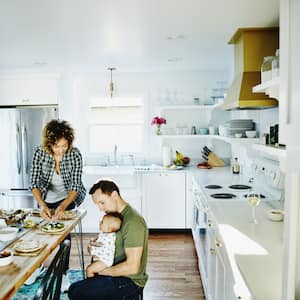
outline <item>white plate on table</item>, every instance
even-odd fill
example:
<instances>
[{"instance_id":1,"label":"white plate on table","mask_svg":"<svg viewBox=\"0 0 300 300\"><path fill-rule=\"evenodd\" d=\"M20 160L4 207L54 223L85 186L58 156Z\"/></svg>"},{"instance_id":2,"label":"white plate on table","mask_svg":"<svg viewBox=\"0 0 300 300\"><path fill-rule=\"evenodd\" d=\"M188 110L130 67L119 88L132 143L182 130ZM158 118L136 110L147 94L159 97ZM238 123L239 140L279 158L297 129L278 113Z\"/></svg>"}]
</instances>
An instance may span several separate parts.
<instances>
[{"instance_id":1,"label":"white plate on table","mask_svg":"<svg viewBox=\"0 0 300 300\"><path fill-rule=\"evenodd\" d=\"M23 240L25 241L20 241L15 244L14 248L17 252L21 252L26 253L33 252L39 250L43 245L43 243L38 242L40 241L32 240Z\"/></svg>"}]
</instances>

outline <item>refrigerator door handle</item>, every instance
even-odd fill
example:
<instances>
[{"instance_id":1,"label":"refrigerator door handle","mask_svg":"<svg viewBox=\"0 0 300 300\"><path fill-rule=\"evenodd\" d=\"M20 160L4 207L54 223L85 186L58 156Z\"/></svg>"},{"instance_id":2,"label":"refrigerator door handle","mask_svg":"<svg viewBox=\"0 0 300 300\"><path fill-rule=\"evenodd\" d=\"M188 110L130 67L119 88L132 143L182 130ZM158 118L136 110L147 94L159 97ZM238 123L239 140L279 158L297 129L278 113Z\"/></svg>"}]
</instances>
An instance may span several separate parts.
<instances>
[{"instance_id":1,"label":"refrigerator door handle","mask_svg":"<svg viewBox=\"0 0 300 300\"><path fill-rule=\"evenodd\" d=\"M18 174L22 173L21 172L21 155L20 150L21 152L20 143L20 128L18 124L16 124L16 141L17 147L16 151L17 165Z\"/></svg>"},{"instance_id":2,"label":"refrigerator door handle","mask_svg":"<svg viewBox=\"0 0 300 300\"><path fill-rule=\"evenodd\" d=\"M23 165L23 169L26 174L28 173L28 137L27 130L25 126L23 126L22 129L22 150L23 158L22 156Z\"/></svg>"}]
</instances>

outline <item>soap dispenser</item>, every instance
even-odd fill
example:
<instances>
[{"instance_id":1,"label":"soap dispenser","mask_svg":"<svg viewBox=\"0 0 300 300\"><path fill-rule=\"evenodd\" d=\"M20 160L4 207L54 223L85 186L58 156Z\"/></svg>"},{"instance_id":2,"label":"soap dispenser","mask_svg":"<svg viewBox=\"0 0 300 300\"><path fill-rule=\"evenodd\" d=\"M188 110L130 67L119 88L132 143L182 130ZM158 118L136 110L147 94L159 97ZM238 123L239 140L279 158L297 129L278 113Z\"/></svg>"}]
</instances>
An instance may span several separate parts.
<instances>
[{"instance_id":1,"label":"soap dispenser","mask_svg":"<svg viewBox=\"0 0 300 300\"><path fill-rule=\"evenodd\" d=\"M237 157L235 157L232 164L232 173L235 174L240 174L240 165Z\"/></svg>"}]
</instances>

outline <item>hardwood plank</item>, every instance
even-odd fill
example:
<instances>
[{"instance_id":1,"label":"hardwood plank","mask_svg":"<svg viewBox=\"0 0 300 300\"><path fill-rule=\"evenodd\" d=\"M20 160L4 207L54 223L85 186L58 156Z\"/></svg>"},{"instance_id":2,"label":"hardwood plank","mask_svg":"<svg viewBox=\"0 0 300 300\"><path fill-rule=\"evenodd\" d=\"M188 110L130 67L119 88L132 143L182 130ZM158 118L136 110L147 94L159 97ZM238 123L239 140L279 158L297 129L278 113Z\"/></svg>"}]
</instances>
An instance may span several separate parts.
<instances>
[{"instance_id":1,"label":"hardwood plank","mask_svg":"<svg viewBox=\"0 0 300 300\"><path fill-rule=\"evenodd\" d=\"M205 299L197 264L198 263L191 232L151 232L149 236L149 247L147 271L149 275L149 279L144 290L144 300L201 300ZM76 269L80 268L76 245L76 239L73 238L70 261L70 268ZM96 234L84 234L84 244L85 250L84 254L85 262L87 265L91 259L86 250L87 246L90 239L96 236Z\"/></svg>"}]
</instances>

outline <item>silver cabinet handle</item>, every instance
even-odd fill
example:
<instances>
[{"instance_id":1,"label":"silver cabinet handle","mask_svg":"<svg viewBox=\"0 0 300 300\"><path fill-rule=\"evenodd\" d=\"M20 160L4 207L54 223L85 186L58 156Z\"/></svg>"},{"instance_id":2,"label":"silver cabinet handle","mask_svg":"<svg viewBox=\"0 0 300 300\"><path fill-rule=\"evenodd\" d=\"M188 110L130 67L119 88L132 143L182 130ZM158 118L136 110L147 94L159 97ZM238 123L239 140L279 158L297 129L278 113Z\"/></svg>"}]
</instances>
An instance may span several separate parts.
<instances>
[{"instance_id":1,"label":"silver cabinet handle","mask_svg":"<svg viewBox=\"0 0 300 300\"><path fill-rule=\"evenodd\" d=\"M25 126L22 126L21 131L21 137L22 143L21 141L22 149L22 160L23 168L23 172L26 172L26 153L27 155L26 149L25 132Z\"/></svg>"},{"instance_id":2,"label":"silver cabinet handle","mask_svg":"<svg viewBox=\"0 0 300 300\"><path fill-rule=\"evenodd\" d=\"M212 255L216 255L216 250L214 248L210 248L210 252Z\"/></svg>"},{"instance_id":3,"label":"silver cabinet handle","mask_svg":"<svg viewBox=\"0 0 300 300\"><path fill-rule=\"evenodd\" d=\"M27 129L24 125L23 134L23 145L24 149L23 150L23 158L24 170L27 175L29 170L28 159L28 134Z\"/></svg>"},{"instance_id":4,"label":"silver cabinet handle","mask_svg":"<svg viewBox=\"0 0 300 300\"><path fill-rule=\"evenodd\" d=\"M222 243L218 241L217 240L216 245L217 247L221 248L222 247Z\"/></svg>"},{"instance_id":5,"label":"silver cabinet handle","mask_svg":"<svg viewBox=\"0 0 300 300\"><path fill-rule=\"evenodd\" d=\"M18 124L16 124L16 141L17 147L16 152L17 164L18 174L22 173L21 172L21 155L20 150L21 152L20 147L20 129Z\"/></svg>"}]
</instances>

